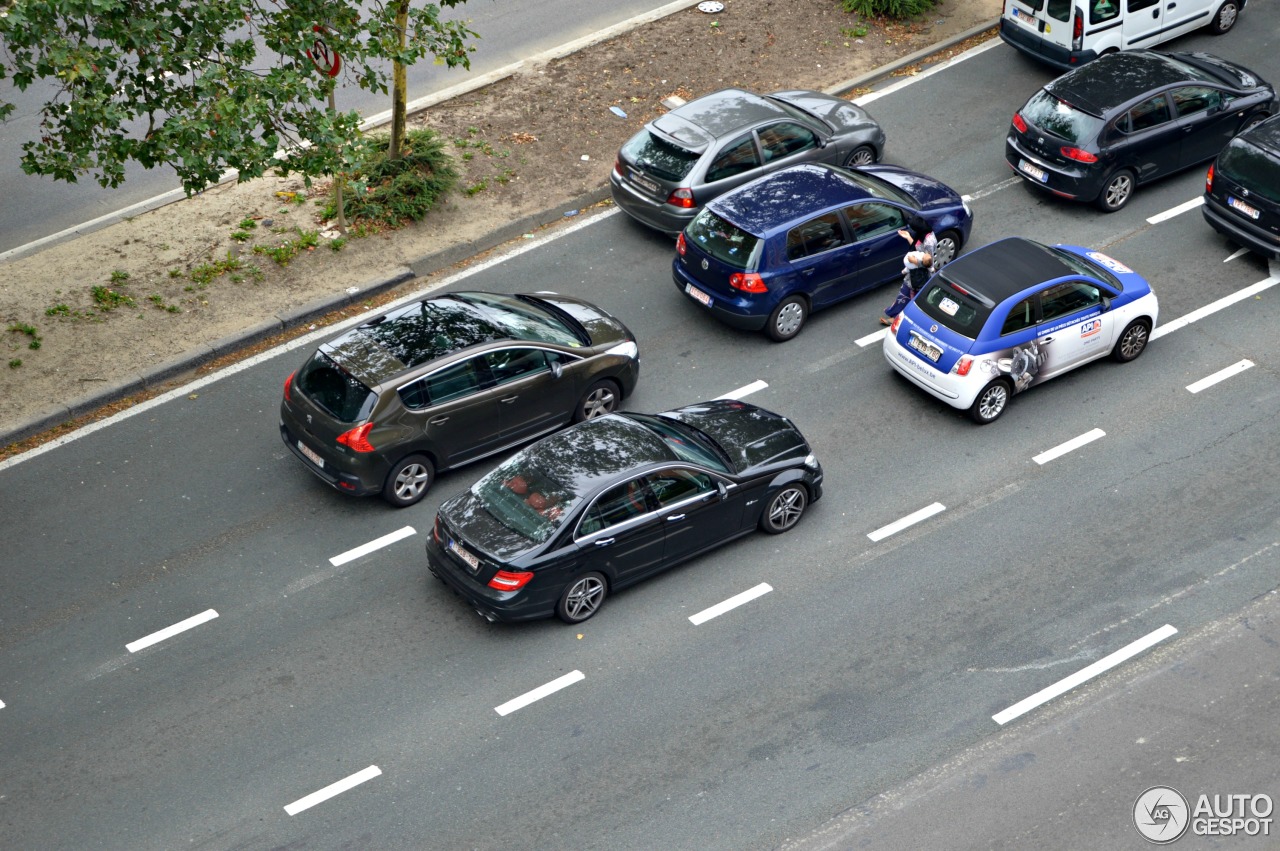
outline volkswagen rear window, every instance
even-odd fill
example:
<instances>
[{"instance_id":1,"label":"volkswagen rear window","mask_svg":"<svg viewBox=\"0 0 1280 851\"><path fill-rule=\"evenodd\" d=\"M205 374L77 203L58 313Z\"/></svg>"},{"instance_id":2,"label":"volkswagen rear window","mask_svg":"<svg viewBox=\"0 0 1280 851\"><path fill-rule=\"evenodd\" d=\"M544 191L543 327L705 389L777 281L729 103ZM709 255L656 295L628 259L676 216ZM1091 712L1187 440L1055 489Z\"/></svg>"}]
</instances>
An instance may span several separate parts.
<instances>
[{"instance_id":1,"label":"volkswagen rear window","mask_svg":"<svg viewBox=\"0 0 1280 851\"><path fill-rule=\"evenodd\" d=\"M1080 110L1042 89L1028 101L1021 111L1022 117L1040 129L1070 142L1078 144L1091 140L1097 133L1102 124L1102 120Z\"/></svg>"},{"instance_id":2,"label":"volkswagen rear window","mask_svg":"<svg viewBox=\"0 0 1280 851\"><path fill-rule=\"evenodd\" d=\"M756 268L761 241L755 236L739 228L708 209L704 209L686 228L685 237L697 245L710 256L736 269L747 270Z\"/></svg>"},{"instance_id":3,"label":"volkswagen rear window","mask_svg":"<svg viewBox=\"0 0 1280 851\"><path fill-rule=\"evenodd\" d=\"M931 319L954 332L971 339L976 339L991 313L991 309L945 278L945 271L935 276L917 297L914 303Z\"/></svg>"},{"instance_id":4,"label":"volkswagen rear window","mask_svg":"<svg viewBox=\"0 0 1280 851\"><path fill-rule=\"evenodd\" d=\"M642 131L630 139L622 148L623 158L644 172L664 180L678 183L689 174L701 155L671 144L646 131Z\"/></svg>"},{"instance_id":5,"label":"volkswagen rear window","mask_svg":"<svg viewBox=\"0 0 1280 851\"><path fill-rule=\"evenodd\" d=\"M1237 137L1231 141L1218 157L1215 169L1219 174L1235 182L1247 187L1249 191L1275 203L1280 203L1280 162L1254 145Z\"/></svg>"},{"instance_id":6,"label":"volkswagen rear window","mask_svg":"<svg viewBox=\"0 0 1280 851\"><path fill-rule=\"evenodd\" d=\"M313 402L340 422L350 423L365 419L373 407L376 397L371 390L352 376L324 353L317 350L298 373L295 386Z\"/></svg>"}]
</instances>

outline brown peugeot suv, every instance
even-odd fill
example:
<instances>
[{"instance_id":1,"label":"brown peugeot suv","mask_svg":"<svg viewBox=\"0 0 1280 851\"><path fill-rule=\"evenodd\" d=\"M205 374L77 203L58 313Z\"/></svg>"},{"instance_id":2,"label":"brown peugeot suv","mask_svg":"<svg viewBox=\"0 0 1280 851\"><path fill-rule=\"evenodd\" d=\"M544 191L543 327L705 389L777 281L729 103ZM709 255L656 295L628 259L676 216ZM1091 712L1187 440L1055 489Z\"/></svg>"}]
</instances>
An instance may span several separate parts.
<instances>
[{"instance_id":1,"label":"brown peugeot suv","mask_svg":"<svg viewBox=\"0 0 1280 851\"><path fill-rule=\"evenodd\" d=\"M570 297L546 293L510 295L460 291L415 301L373 318L324 343L285 381L279 430L285 445L315 474L340 491L355 495L379 494L398 508L416 503L428 491L436 473L500 452L571 423L611 412L634 388L640 371L635 336L618 320L592 304Z\"/></svg>"}]
</instances>

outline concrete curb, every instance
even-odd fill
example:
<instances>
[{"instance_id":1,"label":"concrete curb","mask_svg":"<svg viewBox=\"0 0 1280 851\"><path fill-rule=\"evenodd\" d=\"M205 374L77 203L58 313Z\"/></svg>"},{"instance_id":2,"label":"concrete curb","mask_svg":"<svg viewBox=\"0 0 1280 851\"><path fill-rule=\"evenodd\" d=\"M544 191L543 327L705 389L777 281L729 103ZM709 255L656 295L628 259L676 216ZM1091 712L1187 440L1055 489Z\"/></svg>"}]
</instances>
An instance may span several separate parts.
<instances>
[{"instance_id":1,"label":"concrete curb","mask_svg":"<svg viewBox=\"0 0 1280 851\"><path fill-rule=\"evenodd\" d=\"M29 418L0 434L0 445L21 441L134 394L151 390L216 358L263 340L369 296L382 293L417 277L425 277L543 226L564 220L564 212L588 207L609 197L608 183L603 184L567 202L521 218L472 241L444 248L415 260L365 284L352 293L344 293L320 299L209 344L204 344L140 374L62 406L55 406L43 413ZM997 20L978 26L829 89L830 93L840 94L865 85L950 48L998 24ZM666 14L694 5L697 0L682 0L662 7ZM612 32L604 37L584 39L578 50L617 34ZM508 76L534 60L514 65ZM554 58L568 55L556 49ZM420 102L415 102L415 109L427 108Z\"/></svg>"}]
</instances>

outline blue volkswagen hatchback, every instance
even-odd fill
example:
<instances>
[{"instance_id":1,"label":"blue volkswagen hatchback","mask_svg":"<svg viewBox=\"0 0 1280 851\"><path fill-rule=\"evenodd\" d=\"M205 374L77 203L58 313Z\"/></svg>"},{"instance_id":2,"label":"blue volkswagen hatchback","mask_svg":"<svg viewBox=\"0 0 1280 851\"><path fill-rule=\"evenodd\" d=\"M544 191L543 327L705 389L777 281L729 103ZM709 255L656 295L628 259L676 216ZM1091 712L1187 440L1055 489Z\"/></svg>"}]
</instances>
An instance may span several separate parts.
<instances>
[{"instance_id":1,"label":"blue volkswagen hatchback","mask_svg":"<svg viewBox=\"0 0 1280 851\"><path fill-rule=\"evenodd\" d=\"M908 244L898 232L913 214L928 220L937 238L937 262L948 262L969 237L973 214L957 192L935 179L894 166L868 166L855 170L824 164L803 164L757 179L712 201L680 234L673 266L675 286L726 324L746 330L764 330L774 341L786 341L798 334L810 313L899 278Z\"/></svg>"}]
</instances>

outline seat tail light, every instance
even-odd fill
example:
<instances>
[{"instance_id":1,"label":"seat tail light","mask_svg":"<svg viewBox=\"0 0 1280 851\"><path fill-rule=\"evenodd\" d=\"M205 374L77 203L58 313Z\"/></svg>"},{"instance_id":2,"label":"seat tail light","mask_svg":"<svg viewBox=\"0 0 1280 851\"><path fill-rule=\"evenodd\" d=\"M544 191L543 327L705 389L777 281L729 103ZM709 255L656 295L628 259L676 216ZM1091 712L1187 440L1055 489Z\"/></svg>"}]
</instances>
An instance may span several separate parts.
<instances>
[{"instance_id":1,"label":"seat tail light","mask_svg":"<svg viewBox=\"0 0 1280 851\"><path fill-rule=\"evenodd\" d=\"M375 451L375 447L368 441L368 435L373 426L373 422L367 422L340 435L336 439L337 443L347 446L357 452L365 453Z\"/></svg>"},{"instance_id":2,"label":"seat tail light","mask_svg":"<svg viewBox=\"0 0 1280 851\"><path fill-rule=\"evenodd\" d=\"M684 209L691 209L697 206L691 189L685 188L680 188L673 191L668 198L666 203Z\"/></svg>"},{"instance_id":3,"label":"seat tail light","mask_svg":"<svg viewBox=\"0 0 1280 851\"><path fill-rule=\"evenodd\" d=\"M520 589L533 578L534 573L526 571L516 571L498 570L488 583L489 587L502 591L512 591Z\"/></svg>"},{"instance_id":4,"label":"seat tail light","mask_svg":"<svg viewBox=\"0 0 1280 851\"><path fill-rule=\"evenodd\" d=\"M1021 133L1026 133L1028 129L1028 125L1019 112L1015 112L1012 118L1012 122L1015 128Z\"/></svg>"},{"instance_id":5,"label":"seat tail light","mask_svg":"<svg viewBox=\"0 0 1280 851\"><path fill-rule=\"evenodd\" d=\"M1097 163L1098 157L1091 153L1075 147L1063 147L1060 149L1062 155L1067 158L1084 163Z\"/></svg>"},{"instance_id":6,"label":"seat tail light","mask_svg":"<svg viewBox=\"0 0 1280 851\"><path fill-rule=\"evenodd\" d=\"M728 282L731 287L750 293L762 293L767 292L767 288L761 276L757 273L751 273L735 272L730 277Z\"/></svg>"}]
</instances>

